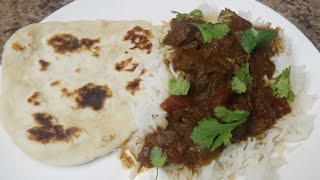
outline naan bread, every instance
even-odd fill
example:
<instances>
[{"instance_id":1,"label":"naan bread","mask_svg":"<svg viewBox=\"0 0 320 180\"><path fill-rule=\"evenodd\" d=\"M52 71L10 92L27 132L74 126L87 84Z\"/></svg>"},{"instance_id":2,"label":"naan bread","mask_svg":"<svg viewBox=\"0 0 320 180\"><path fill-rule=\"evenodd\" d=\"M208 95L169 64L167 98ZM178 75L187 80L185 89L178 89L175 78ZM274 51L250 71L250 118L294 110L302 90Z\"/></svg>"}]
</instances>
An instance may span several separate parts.
<instances>
[{"instance_id":1,"label":"naan bread","mask_svg":"<svg viewBox=\"0 0 320 180\"><path fill-rule=\"evenodd\" d=\"M161 36L160 31L147 22L141 21L117 21L113 22L99 21L78 21L76 22L56 22L30 25L16 32L6 43L2 59L3 67L2 122L8 133L19 147L28 155L45 163L57 165L74 165L87 162L110 152L126 141L137 128L133 116L133 101L140 99L134 96L146 99L146 95L140 94L140 83L144 78L146 70L144 66L157 50L159 45L157 37Z\"/></svg>"}]
</instances>

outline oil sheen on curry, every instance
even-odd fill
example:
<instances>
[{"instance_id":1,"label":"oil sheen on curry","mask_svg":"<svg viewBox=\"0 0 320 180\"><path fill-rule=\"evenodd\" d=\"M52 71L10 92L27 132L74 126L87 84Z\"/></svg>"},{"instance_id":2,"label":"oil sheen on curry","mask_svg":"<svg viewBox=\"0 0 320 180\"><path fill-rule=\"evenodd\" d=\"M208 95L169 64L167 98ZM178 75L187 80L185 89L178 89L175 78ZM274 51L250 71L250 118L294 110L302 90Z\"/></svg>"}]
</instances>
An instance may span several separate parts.
<instances>
[{"instance_id":1,"label":"oil sheen on curry","mask_svg":"<svg viewBox=\"0 0 320 180\"><path fill-rule=\"evenodd\" d=\"M165 129L159 129L155 132L146 136L144 145L138 157L138 161L146 168L154 166L150 161L153 148L158 146L166 157L166 164L183 164L193 169L206 165L219 155L227 144L234 143L263 133L274 125L277 120L291 112L289 101L293 101L294 95L289 88L284 94L279 91L280 87L277 83L283 80L291 85L288 76L290 68L285 69L282 74L274 80L273 85L270 81L275 73L275 65L270 58L279 52L274 47L278 38L278 30L267 27L255 27L248 21L242 18L229 9L224 9L219 16L219 23L213 24L205 21L201 11L195 10L188 14L178 13L176 17L171 20L170 25L171 29L164 38L163 43L173 47L175 51L174 56L171 62L175 71L181 72L179 78L169 81L169 96L160 106L166 111L168 124ZM178 90L183 86L186 88Z\"/></svg>"}]
</instances>

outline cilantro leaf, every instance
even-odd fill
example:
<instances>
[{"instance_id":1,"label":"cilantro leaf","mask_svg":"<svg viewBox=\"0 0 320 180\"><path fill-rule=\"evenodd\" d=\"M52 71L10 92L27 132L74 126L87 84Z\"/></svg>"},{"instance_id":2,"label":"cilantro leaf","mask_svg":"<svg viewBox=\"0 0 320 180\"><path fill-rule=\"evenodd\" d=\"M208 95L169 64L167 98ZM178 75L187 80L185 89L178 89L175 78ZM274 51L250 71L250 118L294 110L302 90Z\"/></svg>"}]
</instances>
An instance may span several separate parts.
<instances>
[{"instance_id":1,"label":"cilantro leaf","mask_svg":"<svg viewBox=\"0 0 320 180\"><path fill-rule=\"evenodd\" d=\"M288 94L287 99L291 102L293 102L295 99L295 95L291 89Z\"/></svg>"},{"instance_id":2,"label":"cilantro leaf","mask_svg":"<svg viewBox=\"0 0 320 180\"><path fill-rule=\"evenodd\" d=\"M210 151L214 151L215 150L222 145L228 145L230 142L231 137L232 139L232 134L231 132L238 126L246 121L246 119L227 124L221 124L215 119L210 118L208 119L204 119L198 123L198 126L194 128L192 133L191 136L192 141L196 144L201 148L206 148L210 150Z\"/></svg>"},{"instance_id":3,"label":"cilantro leaf","mask_svg":"<svg viewBox=\"0 0 320 180\"><path fill-rule=\"evenodd\" d=\"M187 13L180 13L176 11L170 11L175 14L176 14L176 19L178 20L182 20L187 19L188 15Z\"/></svg>"},{"instance_id":4,"label":"cilantro leaf","mask_svg":"<svg viewBox=\"0 0 320 180\"><path fill-rule=\"evenodd\" d=\"M190 87L190 82L187 82L189 81L183 79L183 78L180 77L176 79L171 79L169 82L169 94L172 95L187 95Z\"/></svg>"},{"instance_id":5,"label":"cilantro leaf","mask_svg":"<svg viewBox=\"0 0 320 180\"><path fill-rule=\"evenodd\" d=\"M198 9L195 9L189 13L187 18L203 18L204 17L202 11Z\"/></svg>"},{"instance_id":6,"label":"cilantro leaf","mask_svg":"<svg viewBox=\"0 0 320 180\"><path fill-rule=\"evenodd\" d=\"M289 101L293 102L295 98L295 96L292 90L291 91L290 78L290 71L291 67L284 69L281 74L277 77L275 81L271 86L277 97L282 98L286 97Z\"/></svg>"},{"instance_id":7,"label":"cilantro leaf","mask_svg":"<svg viewBox=\"0 0 320 180\"><path fill-rule=\"evenodd\" d=\"M180 13L176 11L170 11L175 14L176 14L176 19L178 20L182 20L192 18L203 18L203 14L201 10L197 9L195 9L189 13Z\"/></svg>"},{"instance_id":8,"label":"cilantro leaf","mask_svg":"<svg viewBox=\"0 0 320 180\"><path fill-rule=\"evenodd\" d=\"M213 151L219 147L223 144L226 145L230 144L230 140L232 137L231 130L220 134L211 147L211 151Z\"/></svg>"},{"instance_id":9,"label":"cilantro leaf","mask_svg":"<svg viewBox=\"0 0 320 180\"><path fill-rule=\"evenodd\" d=\"M210 28L210 31L212 34L214 38L219 39L223 39L223 37L224 37L229 33L230 29L228 25L224 23L216 23L218 24L214 24L212 28L211 30Z\"/></svg>"},{"instance_id":10,"label":"cilantro leaf","mask_svg":"<svg viewBox=\"0 0 320 180\"><path fill-rule=\"evenodd\" d=\"M160 168L165 164L167 157L161 148L157 146L155 146L151 151L149 159L150 159L152 165L157 168Z\"/></svg>"},{"instance_id":11,"label":"cilantro leaf","mask_svg":"<svg viewBox=\"0 0 320 180\"><path fill-rule=\"evenodd\" d=\"M235 76L235 78L234 76L231 82L232 90L238 93L239 94L246 92L247 88L246 85L239 77Z\"/></svg>"},{"instance_id":12,"label":"cilantro leaf","mask_svg":"<svg viewBox=\"0 0 320 180\"><path fill-rule=\"evenodd\" d=\"M227 107L221 106L217 106L214 110L215 116L222 120L223 122L228 123L229 123L237 121L244 121L249 116L249 112L243 110L239 110L231 111L226 108Z\"/></svg>"},{"instance_id":13,"label":"cilantro leaf","mask_svg":"<svg viewBox=\"0 0 320 180\"><path fill-rule=\"evenodd\" d=\"M244 49L247 53L249 53L255 48L256 44L256 42L255 37L250 29L248 29L243 32L241 40L241 44Z\"/></svg>"},{"instance_id":14,"label":"cilantro leaf","mask_svg":"<svg viewBox=\"0 0 320 180\"><path fill-rule=\"evenodd\" d=\"M198 28L201 33L201 34L203 38L204 42L209 43L211 43L213 39L222 39L229 33L230 29L228 25L224 23L219 23L215 24L205 23L199 24L201 23L195 23L191 24Z\"/></svg>"},{"instance_id":15,"label":"cilantro leaf","mask_svg":"<svg viewBox=\"0 0 320 180\"><path fill-rule=\"evenodd\" d=\"M166 161L167 157L161 148L157 146L154 146L152 150L151 151L149 158L150 161L153 166L157 168L157 172L155 180L156 178L157 180L158 174L158 169L164 166L164 165Z\"/></svg>"},{"instance_id":16,"label":"cilantro leaf","mask_svg":"<svg viewBox=\"0 0 320 180\"><path fill-rule=\"evenodd\" d=\"M279 35L277 33L276 31L268 30L262 30L264 31L259 31L258 35L256 37L256 42L257 46L262 46L266 44L268 44Z\"/></svg>"},{"instance_id":17,"label":"cilantro leaf","mask_svg":"<svg viewBox=\"0 0 320 180\"><path fill-rule=\"evenodd\" d=\"M256 47L260 47L270 43L272 40L278 36L277 32L273 30L257 30L254 28L249 28L243 32L241 39L241 43L243 47L243 48L247 53L251 53L254 48Z\"/></svg>"},{"instance_id":18,"label":"cilantro leaf","mask_svg":"<svg viewBox=\"0 0 320 180\"><path fill-rule=\"evenodd\" d=\"M194 26L198 28L201 33L202 37L204 41L204 42L209 43L213 40L213 36L209 29L208 30L208 25L206 24L201 24L193 23Z\"/></svg>"},{"instance_id":19,"label":"cilantro leaf","mask_svg":"<svg viewBox=\"0 0 320 180\"><path fill-rule=\"evenodd\" d=\"M238 72L233 78L232 77L231 84L232 90L239 94L246 92L247 88L251 83L252 82L252 78L249 71L249 63L243 63L240 68Z\"/></svg>"}]
</instances>

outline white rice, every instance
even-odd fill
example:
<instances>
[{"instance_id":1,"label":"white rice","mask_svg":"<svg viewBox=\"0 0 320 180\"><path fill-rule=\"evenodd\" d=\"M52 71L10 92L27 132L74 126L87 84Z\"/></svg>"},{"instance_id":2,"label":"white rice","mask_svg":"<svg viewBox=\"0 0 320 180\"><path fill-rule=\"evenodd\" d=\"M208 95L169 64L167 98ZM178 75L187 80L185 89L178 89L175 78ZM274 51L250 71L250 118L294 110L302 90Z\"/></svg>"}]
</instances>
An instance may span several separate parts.
<instances>
[{"instance_id":1,"label":"white rice","mask_svg":"<svg viewBox=\"0 0 320 180\"><path fill-rule=\"evenodd\" d=\"M306 139L313 129L313 124L314 114L307 113L313 107L316 97L305 94L305 85L306 73L303 67L295 67L293 66L291 70L291 81L293 90L296 95L296 100L291 105L292 109L292 113L277 121L273 128L258 137L250 138L239 143L229 145L222 153L220 157L207 166L203 167L197 172L193 172L182 165L171 165L160 169L158 179L201 179L205 180L210 179L220 179L224 180L231 179L266 180L275 179L279 179L278 171L280 167L287 163L283 155L284 152L294 148L286 144L289 142L297 142ZM142 103L133 105L135 112L135 117L138 121L139 131L135 133L125 147L136 157L143 146L143 140L146 135L155 131L159 127L164 127L168 124L165 119L166 113L158 106L168 95L167 85L170 77L178 77L179 74L173 70L172 64L169 65L169 72L164 65L159 57L155 57L155 61L151 62L147 65L150 70L143 82L142 86L150 99L146 100ZM156 168L147 169L143 173L137 174L140 164L137 164L132 173L131 178L140 179L155 179ZM284 67L290 66L293 63L289 53L284 53L274 60L279 74ZM207 19L213 22L217 22L217 18L219 11L205 4L200 6ZM240 11L239 15L251 21L254 25L265 26L270 26L270 24L260 19L252 21L250 13ZM169 46L161 47L159 55L164 59L170 60L174 52ZM290 51L290 41L284 36L285 52Z\"/></svg>"}]
</instances>

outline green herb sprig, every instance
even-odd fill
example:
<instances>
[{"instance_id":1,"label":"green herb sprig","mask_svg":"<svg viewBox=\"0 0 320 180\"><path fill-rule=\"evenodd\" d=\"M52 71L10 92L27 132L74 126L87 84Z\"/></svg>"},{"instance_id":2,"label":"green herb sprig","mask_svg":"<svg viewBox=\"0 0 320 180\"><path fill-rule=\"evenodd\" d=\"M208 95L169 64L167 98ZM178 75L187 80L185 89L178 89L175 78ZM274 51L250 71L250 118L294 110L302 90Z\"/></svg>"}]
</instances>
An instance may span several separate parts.
<instances>
[{"instance_id":1,"label":"green herb sprig","mask_svg":"<svg viewBox=\"0 0 320 180\"><path fill-rule=\"evenodd\" d=\"M197 23L196 23L191 24L198 28L201 33L202 37L204 42L209 43L211 43L213 39L219 39L219 40L224 38L230 31L230 29L228 25L224 23L210 24L212 23L201 23L203 24Z\"/></svg>"},{"instance_id":2,"label":"green herb sprig","mask_svg":"<svg viewBox=\"0 0 320 180\"><path fill-rule=\"evenodd\" d=\"M181 77L176 78L178 79L171 79L169 82L169 94L172 95L187 95L190 87L190 82L189 82Z\"/></svg>"},{"instance_id":3,"label":"green herb sprig","mask_svg":"<svg viewBox=\"0 0 320 180\"><path fill-rule=\"evenodd\" d=\"M178 20L182 20L192 18L203 18L203 14L201 10L197 9L195 9L189 13L182 13L175 11L170 11L175 14L176 14L176 19Z\"/></svg>"},{"instance_id":4,"label":"green herb sprig","mask_svg":"<svg viewBox=\"0 0 320 180\"><path fill-rule=\"evenodd\" d=\"M282 98L286 98L291 102L293 102L295 98L295 94L293 92L291 88L290 77L290 73L291 67L284 69L280 75L275 79L275 81L271 86L277 97Z\"/></svg>"},{"instance_id":5,"label":"green herb sprig","mask_svg":"<svg viewBox=\"0 0 320 180\"><path fill-rule=\"evenodd\" d=\"M192 141L196 144L201 148L208 148L211 152L215 150L222 145L228 145L232 137L232 131L237 127L246 121L248 116L249 116L249 112L239 110L231 111L222 106L219 106L214 109L215 114L223 123L219 123L217 119L211 118L205 118L199 122L197 127L194 128L191 137Z\"/></svg>"},{"instance_id":6,"label":"green herb sprig","mask_svg":"<svg viewBox=\"0 0 320 180\"><path fill-rule=\"evenodd\" d=\"M254 28L249 28L243 32L241 39L241 43L243 48L247 53L251 53L255 47L258 47L263 46L268 44L274 39L278 36L277 32L273 30L258 30Z\"/></svg>"},{"instance_id":7,"label":"green herb sprig","mask_svg":"<svg viewBox=\"0 0 320 180\"><path fill-rule=\"evenodd\" d=\"M249 63L243 63L238 71L234 77L232 78L231 83L232 90L239 94L246 92L246 91L248 87L252 82L252 78L249 71Z\"/></svg>"},{"instance_id":8,"label":"green herb sprig","mask_svg":"<svg viewBox=\"0 0 320 180\"><path fill-rule=\"evenodd\" d=\"M153 166L156 167L157 171L156 177L155 179L159 178L158 177L158 172L159 168L163 167L167 159L167 157L165 153L163 151L159 146L154 146L152 150L151 151L149 158L150 161Z\"/></svg>"}]
</instances>

